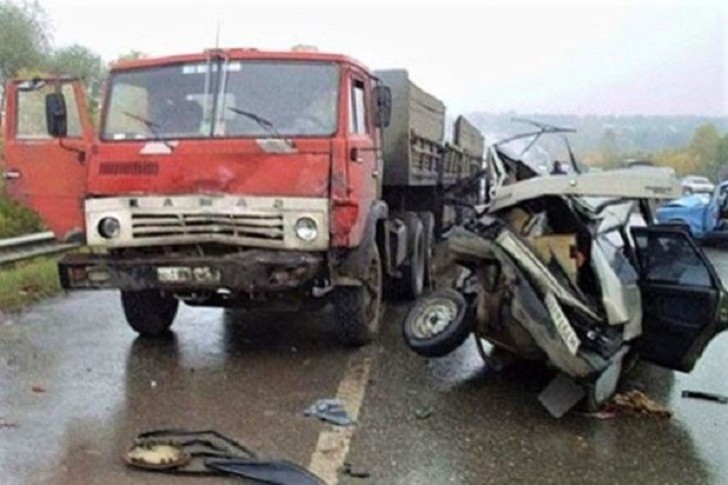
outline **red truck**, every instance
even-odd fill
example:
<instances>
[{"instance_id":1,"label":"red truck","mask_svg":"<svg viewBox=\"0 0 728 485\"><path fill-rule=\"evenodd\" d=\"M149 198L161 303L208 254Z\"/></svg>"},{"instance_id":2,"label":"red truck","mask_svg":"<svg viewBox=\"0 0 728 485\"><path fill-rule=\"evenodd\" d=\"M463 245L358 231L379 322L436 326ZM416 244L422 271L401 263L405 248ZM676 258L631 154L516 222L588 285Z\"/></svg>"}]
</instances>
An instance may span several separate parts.
<instances>
[{"instance_id":1,"label":"red truck","mask_svg":"<svg viewBox=\"0 0 728 485\"><path fill-rule=\"evenodd\" d=\"M445 143L445 105L410 82L405 70L374 72L347 56L308 51L266 52L251 49L215 49L196 54L129 61L112 67L101 106L99 130L91 129L83 87L77 80L62 78L11 81L6 88L6 184L8 195L37 211L60 240L79 241L91 250L67 255L59 263L59 277L65 289L119 289L127 323L141 335L154 336L169 330L181 300L189 305L280 309L333 303L340 340L347 345L366 345L378 329L383 292L417 297L428 283L435 234L445 218L444 191L482 165L483 137L462 117L455 122L455 140Z\"/></svg>"}]
</instances>

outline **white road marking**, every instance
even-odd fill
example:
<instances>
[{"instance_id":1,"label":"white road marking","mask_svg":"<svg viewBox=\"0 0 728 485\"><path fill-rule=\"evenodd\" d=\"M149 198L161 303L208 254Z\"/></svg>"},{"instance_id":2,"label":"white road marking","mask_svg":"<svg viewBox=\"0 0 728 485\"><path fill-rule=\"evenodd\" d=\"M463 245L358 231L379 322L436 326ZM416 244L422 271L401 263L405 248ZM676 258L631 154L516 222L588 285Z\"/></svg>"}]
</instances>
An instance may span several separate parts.
<instances>
[{"instance_id":1,"label":"white road marking","mask_svg":"<svg viewBox=\"0 0 728 485\"><path fill-rule=\"evenodd\" d=\"M334 485L338 483L338 471L343 465L349 450L351 441L356 430L356 426L339 427L327 424L325 429L320 433L317 444L310 461L309 470L324 480L327 485ZM336 398L341 400L353 420L357 421L364 397L373 359L371 353L372 345L368 348L361 350L350 357L344 376L338 387Z\"/></svg>"}]
</instances>

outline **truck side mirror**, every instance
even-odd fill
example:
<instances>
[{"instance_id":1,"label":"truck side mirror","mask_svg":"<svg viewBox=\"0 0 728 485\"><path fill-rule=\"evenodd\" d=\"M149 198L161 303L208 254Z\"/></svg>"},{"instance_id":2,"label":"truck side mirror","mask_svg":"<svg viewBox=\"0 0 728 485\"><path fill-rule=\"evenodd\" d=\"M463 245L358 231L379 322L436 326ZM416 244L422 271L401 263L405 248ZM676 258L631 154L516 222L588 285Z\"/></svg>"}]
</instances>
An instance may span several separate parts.
<instances>
[{"instance_id":1,"label":"truck side mirror","mask_svg":"<svg viewBox=\"0 0 728 485\"><path fill-rule=\"evenodd\" d=\"M375 119L375 127L382 128L389 126L392 112L392 98L391 89L387 86L379 84L374 88L373 92Z\"/></svg>"},{"instance_id":2,"label":"truck side mirror","mask_svg":"<svg viewBox=\"0 0 728 485\"><path fill-rule=\"evenodd\" d=\"M62 93L58 92L54 92L46 94L45 99L45 105L47 128L48 134L55 138L61 138L66 136L67 132L67 113L65 99Z\"/></svg>"}]
</instances>

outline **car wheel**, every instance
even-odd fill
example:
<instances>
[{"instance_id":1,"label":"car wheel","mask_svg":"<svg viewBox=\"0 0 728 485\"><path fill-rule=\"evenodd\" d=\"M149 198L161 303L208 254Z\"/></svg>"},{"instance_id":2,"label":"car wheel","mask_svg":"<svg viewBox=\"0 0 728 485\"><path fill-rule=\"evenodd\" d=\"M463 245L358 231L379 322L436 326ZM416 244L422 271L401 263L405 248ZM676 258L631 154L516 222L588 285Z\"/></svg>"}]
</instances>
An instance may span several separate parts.
<instances>
[{"instance_id":1,"label":"car wheel","mask_svg":"<svg viewBox=\"0 0 728 485\"><path fill-rule=\"evenodd\" d=\"M410 348L418 354L427 357L438 357L443 356L453 351L461 345L472 331L472 319L466 318L467 308L467 303L459 292L449 288L436 291L417 300L406 316L403 327L404 340Z\"/></svg>"},{"instance_id":2,"label":"car wheel","mask_svg":"<svg viewBox=\"0 0 728 485\"><path fill-rule=\"evenodd\" d=\"M157 290L142 290L140 291L121 291L121 297L122 305L126 319L131 328L144 337L157 337L166 333L172 325L178 309L179 301L170 295L166 295Z\"/></svg>"}]
</instances>

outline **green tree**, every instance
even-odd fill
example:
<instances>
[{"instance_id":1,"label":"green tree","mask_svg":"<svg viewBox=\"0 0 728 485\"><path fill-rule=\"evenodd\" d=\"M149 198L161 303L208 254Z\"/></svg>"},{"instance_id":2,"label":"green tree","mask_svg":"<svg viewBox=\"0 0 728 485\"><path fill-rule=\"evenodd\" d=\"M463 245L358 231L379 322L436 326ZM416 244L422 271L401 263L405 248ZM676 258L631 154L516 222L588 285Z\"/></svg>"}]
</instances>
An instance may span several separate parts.
<instances>
[{"instance_id":1,"label":"green tree","mask_svg":"<svg viewBox=\"0 0 728 485\"><path fill-rule=\"evenodd\" d=\"M604 130L600 143L600 150L603 161L603 166L606 168L618 166L619 150L617 142L617 135L613 128L609 127Z\"/></svg>"},{"instance_id":2,"label":"green tree","mask_svg":"<svg viewBox=\"0 0 728 485\"><path fill-rule=\"evenodd\" d=\"M6 80L17 75L20 70L26 68L36 68L44 64L50 49L50 42L49 25L46 13L37 1L29 1L15 2L7 0L1 0L0 5L0 80L3 86Z\"/></svg>"},{"instance_id":3,"label":"green tree","mask_svg":"<svg viewBox=\"0 0 728 485\"><path fill-rule=\"evenodd\" d=\"M716 177L718 172L717 155L718 146L720 142L720 134L716 126L711 123L705 123L696 128L688 148L689 153L695 157L695 161L696 171L704 174L710 177Z\"/></svg>"},{"instance_id":4,"label":"green tree","mask_svg":"<svg viewBox=\"0 0 728 485\"><path fill-rule=\"evenodd\" d=\"M728 179L728 134L727 132L720 140L717 147L716 154L716 173L718 180L723 180Z\"/></svg>"},{"instance_id":5,"label":"green tree","mask_svg":"<svg viewBox=\"0 0 728 485\"><path fill-rule=\"evenodd\" d=\"M98 109L102 84L106 74L106 68L100 56L88 48L80 45L72 45L72 46L61 48L54 51L50 58L48 70L53 74L58 75L64 75L81 78L86 85L89 97L89 108L93 115Z\"/></svg>"},{"instance_id":6,"label":"green tree","mask_svg":"<svg viewBox=\"0 0 728 485\"><path fill-rule=\"evenodd\" d=\"M115 64L121 62L132 60L142 59L147 57L147 54L141 51L135 50L134 49L126 53L121 55L111 64Z\"/></svg>"}]
</instances>

